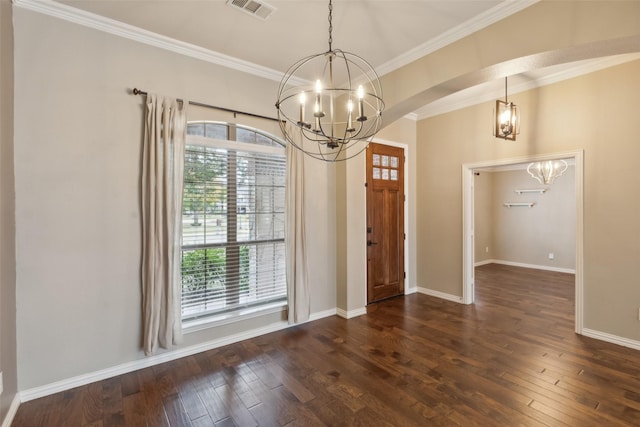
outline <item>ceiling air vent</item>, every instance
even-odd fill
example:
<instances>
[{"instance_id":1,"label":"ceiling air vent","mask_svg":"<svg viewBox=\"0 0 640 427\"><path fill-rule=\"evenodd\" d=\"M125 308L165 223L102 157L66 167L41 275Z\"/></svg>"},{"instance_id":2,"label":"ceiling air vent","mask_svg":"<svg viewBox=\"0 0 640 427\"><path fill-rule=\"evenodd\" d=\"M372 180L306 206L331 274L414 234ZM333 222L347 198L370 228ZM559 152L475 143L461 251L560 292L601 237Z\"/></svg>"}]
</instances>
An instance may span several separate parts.
<instances>
[{"instance_id":1,"label":"ceiling air vent","mask_svg":"<svg viewBox=\"0 0 640 427\"><path fill-rule=\"evenodd\" d=\"M268 19L271 15L276 9L272 6L262 1L250 0L228 0L227 4L239 9L253 16L264 20Z\"/></svg>"}]
</instances>

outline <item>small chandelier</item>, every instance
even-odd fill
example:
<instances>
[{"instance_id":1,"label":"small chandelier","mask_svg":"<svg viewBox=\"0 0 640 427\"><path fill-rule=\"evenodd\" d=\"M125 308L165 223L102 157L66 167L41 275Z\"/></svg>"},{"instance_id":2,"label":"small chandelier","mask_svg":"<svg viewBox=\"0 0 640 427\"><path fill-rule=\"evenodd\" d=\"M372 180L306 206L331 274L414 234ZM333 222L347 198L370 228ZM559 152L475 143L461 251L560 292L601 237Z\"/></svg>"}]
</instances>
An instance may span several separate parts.
<instances>
[{"instance_id":1,"label":"small chandelier","mask_svg":"<svg viewBox=\"0 0 640 427\"><path fill-rule=\"evenodd\" d=\"M534 162L528 165L527 172L541 184L551 184L555 179L563 174L567 170L568 166L567 162L564 160L548 160L550 161L538 162Z\"/></svg>"},{"instance_id":2,"label":"small chandelier","mask_svg":"<svg viewBox=\"0 0 640 427\"><path fill-rule=\"evenodd\" d=\"M328 18L329 26L328 51L303 58L290 67L280 82L276 106L281 129L287 142L314 158L329 162L346 160L355 156L364 150L372 138L382 128L382 113L384 106L380 81L372 66L359 56L332 47L332 1L330 0ZM308 80L313 75L313 81Z\"/></svg>"},{"instance_id":3,"label":"small chandelier","mask_svg":"<svg viewBox=\"0 0 640 427\"><path fill-rule=\"evenodd\" d=\"M496 100L496 105L494 113L494 120L495 126L493 135L498 138L515 141L516 139L516 135L520 133L520 126L519 109L515 104L507 101L507 77L505 77L505 101Z\"/></svg>"}]
</instances>

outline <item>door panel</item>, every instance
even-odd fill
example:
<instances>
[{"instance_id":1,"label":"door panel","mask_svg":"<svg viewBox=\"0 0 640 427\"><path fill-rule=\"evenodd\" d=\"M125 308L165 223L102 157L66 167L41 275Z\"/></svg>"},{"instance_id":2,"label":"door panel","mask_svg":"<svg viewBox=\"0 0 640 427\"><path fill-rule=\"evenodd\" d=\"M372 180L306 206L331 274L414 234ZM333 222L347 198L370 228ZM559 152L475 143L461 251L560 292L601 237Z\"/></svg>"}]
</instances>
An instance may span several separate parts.
<instances>
[{"instance_id":1,"label":"door panel","mask_svg":"<svg viewBox=\"0 0 640 427\"><path fill-rule=\"evenodd\" d=\"M404 150L401 148L371 143L367 150L367 276L368 292L367 299L369 303L393 296L404 294Z\"/></svg>"}]
</instances>

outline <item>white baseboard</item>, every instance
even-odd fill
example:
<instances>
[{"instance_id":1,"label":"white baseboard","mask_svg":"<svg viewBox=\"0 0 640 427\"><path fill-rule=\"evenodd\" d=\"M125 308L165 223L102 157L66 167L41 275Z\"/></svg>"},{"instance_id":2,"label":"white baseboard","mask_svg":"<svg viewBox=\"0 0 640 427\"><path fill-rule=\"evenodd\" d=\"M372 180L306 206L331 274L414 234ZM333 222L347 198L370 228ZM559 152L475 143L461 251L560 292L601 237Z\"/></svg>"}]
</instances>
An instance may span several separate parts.
<instances>
[{"instance_id":1,"label":"white baseboard","mask_svg":"<svg viewBox=\"0 0 640 427\"><path fill-rule=\"evenodd\" d=\"M474 263L475 268L482 265L493 264L491 263L512 266L527 268L558 272L564 273L575 274L575 269L562 268L558 267L539 265L507 261L492 259Z\"/></svg>"},{"instance_id":2,"label":"white baseboard","mask_svg":"<svg viewBox=\"0 0 640 427\"><path fill-rule=\"evenodd\" d=\"M583 328L582 335L592 338L611 343L619 345L637 350L640 350L640 341L630 339L606 333L586 328Z\"/></svg>"},{"instance_id":3,"label":"white baseboard","mask_svg":"<svg viewBox=\"0 0 640 427\"><path fill-rule=\"evenodd\" d=\"M293 326L285 322L277 322L261 328L258 328L195 345L166 352L101 370L66 379L20 392L20 401L25 402L80 386L131 372L216 348L284 329Z\"/></svg>"},{"instance_id":4,"label":"white baseboard","mask_svg":"<svg viewBox=\"0 0 640 427\"><path fill-rule=\"evenodd\" d=\"M417 287L417 292L423 294L458 303L462 303L462 297L442 292L421 287Z\"/></svg>"},{"instance_id":5,"label":"white baseboard","mask_svg":"<svg viewBox=\"0 0 640 427\"><path fill-rule=\"evenodd\" d=\"M341 317L347 319L349 319L363 315L367 313L367 311L366 307L363 307L353 310L346 311L338 308L336 314Z\"/></svg>"},{"instance_id":6,"label":"white baseboard","mask_svg":"<svg viewBox=\"0 0 640 427\"><path fill-rule=\"evenodd\" d=\"M16 414L21 402L20 394L18 392L14 397L9 408L5 417L2 423L2 427L10 427Z\"/></svg>"},{"instance_id":7,"label":"white baseboard","mask_svg":"<svg viewBox=\"0 0 640 427\"><path fill-rule=\"evenodd\" d=\"M405 293L403 294L408 295L413 294L418 292L417 287L405 287Z\"/></svg>"},{"instance_id":8,"label":"white baseboard","mask_svg":"<svg viewBox=\"0 0 640 427\"><path fill-rule=\"evenodd\" d=\"M323 312L312 313L310 316L309 321L313 321L332 316L337 315L337 309L329 309L331 310L321 311Z\"/></svg>"},{"instance_id":9,"label":"white baseboard","mask_svg":"<svg viewBox=\"0 0 640 427\"><path fill-rule=\"evenodd\" d=\"M127 373L209 350L291 327L296 325L290 325L285 321L273 323L264 327L258 328L195 345L170 351L94 372L70 378L20 392L19 399L24 402L73 388ZM308 321L312 321L337 314L336 308L320 312L312 313Z\"/></svg>"}]
</instances>

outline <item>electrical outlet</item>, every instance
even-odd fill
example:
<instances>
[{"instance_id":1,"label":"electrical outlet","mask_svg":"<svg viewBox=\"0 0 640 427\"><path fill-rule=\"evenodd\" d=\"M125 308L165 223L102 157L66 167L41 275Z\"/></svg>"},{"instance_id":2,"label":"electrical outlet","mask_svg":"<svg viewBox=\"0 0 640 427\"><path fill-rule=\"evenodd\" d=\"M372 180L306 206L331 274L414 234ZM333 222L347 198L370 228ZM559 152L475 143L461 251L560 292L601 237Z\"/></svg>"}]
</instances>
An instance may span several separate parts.
<instances>
[{"instance_id":1,"label":"electrical outlet","mask_svg":"<svg viewBox=\"0 0 640 427\"><path fill-rule=\"evenodd\" d=\"M3 374L4 373L0 372L0 394L2 394L3 390Z\"/></svg>"},{"instance_id":2,"label":"electrical outlet","mask_svg":"<svg viewBox=\"0 0 640 427\"><path fill-rule=\"evenodd\" d=\"M488 253L489 252L489 248L487 245L485 248L485 252Z\"/></svg>"},{"instance_id":3,"label":"electrical outlet","mask_svg":"<svg viewBox=\"0 0 640 427\"><path fill-rule=\"evenodd\" d=\"M553 260L555 258L554 253L549 253L548 255L548 259L551 260Z\"/></svg>"},{"instance_id":4,"label":"electrical outlet","mask_svg":"<svg viewBox=\"0 0 640 427\"><path fill-rule=\"evenodd\" d=\"M638 310L638 320L640 320L640 307ZM1 372L0 374L0 379L1 377Z\"/></svg>"}]
</instances>

